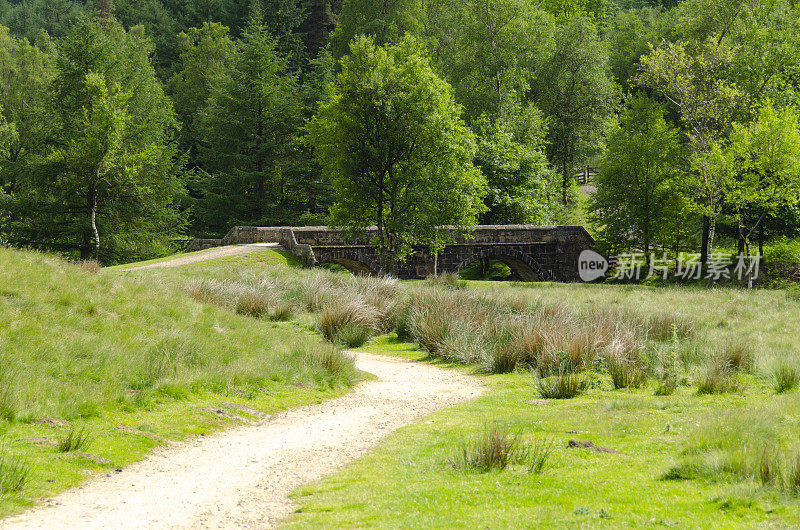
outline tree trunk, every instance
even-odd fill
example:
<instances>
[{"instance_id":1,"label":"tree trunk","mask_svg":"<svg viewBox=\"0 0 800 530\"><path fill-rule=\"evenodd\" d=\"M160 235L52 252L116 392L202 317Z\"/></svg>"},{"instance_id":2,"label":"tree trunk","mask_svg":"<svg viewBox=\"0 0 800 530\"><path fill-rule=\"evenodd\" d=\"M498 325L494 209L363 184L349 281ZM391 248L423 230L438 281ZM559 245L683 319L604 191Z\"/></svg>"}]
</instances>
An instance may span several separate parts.
<instances>
[{"instance_id":1,"label":"tree trunk","mask_svg":"<svg viewBox=\"0 0 800 530\"><path fill-rule=\"evenodd\" d=\"M567 189L569 181L567 170L567 165L565 162L562 166L562 201L564 206L568 205Z\"/></svg>"},{"instance_id":2,"label":"tree trunk","mask_svg":"<svg viewBox=\"0 0 800 530\"><path fill-rule=\"evenodd\" d=\"M758 237L759 253L759 257L761 262L760 265L763 266L764 264L764 231L763 226L759 227Z\"/></svg>"},{"instance_id":3,"label":"tree trunk","mask_svg":"<svg viewBox=\"0 0 800 530\"><path fill-rule=\"evenodd\" d=\"M702 268L705 268L708 262L709 250L710 222L709 216L703 216L702 225L701 259L700 257Z\"/></svg>"},{"instance_id":4,"label":"tree trunk","mask_svg":"<svg viewBox=\"0 0 800 530\"><path fill-rule=\"evenodd\" d=\"M99 261L100 237L96 222L96 217L98 204L97 203L97 194L98 192L96 183L94 183L91 190L89 203L90 223L94 245L94 259ZM98 167L98 174L100 171Z\"/></svg>"}]
</instances>

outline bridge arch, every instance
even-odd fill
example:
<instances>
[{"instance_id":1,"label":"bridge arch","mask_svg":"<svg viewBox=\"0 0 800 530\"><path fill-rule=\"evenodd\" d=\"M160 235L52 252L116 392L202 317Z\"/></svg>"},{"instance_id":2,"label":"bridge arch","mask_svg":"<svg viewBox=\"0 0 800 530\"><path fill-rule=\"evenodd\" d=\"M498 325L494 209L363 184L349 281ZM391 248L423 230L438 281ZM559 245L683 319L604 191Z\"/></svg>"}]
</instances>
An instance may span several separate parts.
<instances>
[{"instance_id":1,"label":"bridge arch","mask_svg":"<svg viewBox=\"0 0 800 530\"><path fill-rule=\"evenodd\" d=\"M505 248L503 249L486 249L476 252L459 263L456 268L456 273L460 273L464 268L473 263L482 259L490 259L502 262L509 267L514 275L521 280L527 282L552 281L553 277L552 273L544 269L534 260L528 255L517 250Z\"/></svg>"},{"instance_id":2,"label":"bridge arch","mask_svg":"<svg viewBox=\"0 0 800 530\"><path fill-rule=\"evenodd\" d=\"M365 276L369 275L374 276L378 275L376 266L367 260L364 260L353 257L341 256L324 256L317 259L317 265L334 264L338 265L346 269L355 276Z\"/></svg>"}]
</instances>

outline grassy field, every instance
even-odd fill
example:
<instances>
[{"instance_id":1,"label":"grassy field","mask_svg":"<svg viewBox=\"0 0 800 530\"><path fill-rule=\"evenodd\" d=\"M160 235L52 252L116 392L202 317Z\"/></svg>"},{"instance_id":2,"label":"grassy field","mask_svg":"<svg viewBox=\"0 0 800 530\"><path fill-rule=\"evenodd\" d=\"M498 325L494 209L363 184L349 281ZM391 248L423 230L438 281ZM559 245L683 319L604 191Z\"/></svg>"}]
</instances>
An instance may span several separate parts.
<instances>
[{"instance_id":1,"label":"grassy field","mask_svg":"<svg viewBox=\"0 0 800 530\"><path fill-rule=\"evenodd\" d=\"M796 390L800 375L800 305L794 292L664 287L460 282L454 278L410 283L303 269L287 254L270 250L167 269L127 272L107 270L94 274L44 255L1 251L0 348L4 376L0 384L0 477L28 473L23 489L0 495L0 514L9 513L96 473L104 473L142 456L161 440L210 431L235 421L209 412L231 403L268 411L323 399L345 390L358 376L318 337L346 346L417 359L477 374L491 390L483 397L436 414L393 435L374 452L339 473L294 493L302 508L290 524L301 526L561 526L792 527L800 525L800 396ZM469 462L486 447L482 433L492 429L505 434L491 449L507 449L508 466L488 471ZM90 433L87 447L60 450L84 430ZM573 399L542 399L545 390L566 397L565 384L575 390ZM567 444L588 441L611 452Z\"/></svg>"},{"instance_id":2,"label":"grassy field","mask_svg":"<svg viewBox=\"0 0 800 530\"><path fill-rule=\"evenodd\" d=\"M87 270L49 255L0 249L0 516L12 513L98 473L106 473L144 456L151 448L166 441L201 434L288 407L317 402L343 392L360 377L349 360L306 328L295 323L259 321L214 305L193 300L184 288L155 275ZM191 274L208 277L216 274L199 264L191 267ZM278 253L267 254L273 264L286 268L286 259ZM223 261L215 266L235 271L237 262Z\"/></svg>"},{"instance_id":3,"label":"grassy field","mask_svg":"<svg viewBox=\"0 0 800 530\"><path fill-rule=\"evenodd\" d=\"M294 493L301 508L290 525L302 527L358 527L362 526L473 527L534 526L575 527L664 526L706 528L757 527L797 527L800 523L797 476L800 462L800 397L795 390L776 393L776 366L797 367L800 304L787 292L542 284L522 286L470 283L470 287L503 299L525 298L564 303L579 311L608 307L639 315L670 313L695 322L695 332L673 345L650 341L653 351L676 348L680 358L677 387L671 395L654 395L660 384L656 374L641 388L614 389L608 372L584 373L591 384L585 394L573 399L541 399L536 374L521 369L509 374L485 374L459 364L456 368L476 372L491 390L485 397L441 412L392 436L376 451L336 475ZM484 473L453 468L452 457L490 425L506 425L521 448L550 447L552 452L541 473L532 473L527 462ZM728 392L700 396L698 390L709 363L726 350L726 344L746 344L753 362L729 375L737 384ZM364 347L370 351L440 362L415 346L383 337ZM580 447L568 447L569 440L590 442L622 453L600 453Z\"/></svg>"}]
</instances>

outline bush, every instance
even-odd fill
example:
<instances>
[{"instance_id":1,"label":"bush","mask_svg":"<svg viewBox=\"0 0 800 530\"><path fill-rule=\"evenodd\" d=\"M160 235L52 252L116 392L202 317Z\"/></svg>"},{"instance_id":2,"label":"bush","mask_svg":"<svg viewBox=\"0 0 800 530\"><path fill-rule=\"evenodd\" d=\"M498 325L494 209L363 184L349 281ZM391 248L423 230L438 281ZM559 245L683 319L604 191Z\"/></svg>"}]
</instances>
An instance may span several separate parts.
<instances>
[{"instance_id":1,"label":"bush","mask_svg":"<svg viewBox=\"0 0 800 530\"><path fill-rule=\"evenodd\" d=\"M775 391L778 393L783 393L796 388L800 382L800 370L795 366L791 366L782 362L774 369L775 385Z\"/></svg>"},{"instance_id":2,"label":"bush","mask_svg":"<svg viewBox=\"0 0 800 530\"><path fill-rule=\"evenodd\" d=\"M566 373L562 373L557 376L539 379L537 384L539 393L543 399L570 399L576 397L581 394L586 390L587 385L585 381L581 379L579 375L571 372Z\"/></svg>"},{"instance_id":3,"label":"bush","mask_svg":"<svg viewBox=\"0 0 800 530\"><path fill-rule=\"evenodd\" d=\"M787 238L783 238L776 241L766 247L764 252L766 262L769 263L796 264L800 264L800 241L792 240Z\"/></svg>"},{"instance_id":4,"label":"bush","mask_svg":"<svg viewBox=\"0 0 800 530\"><path fill-rule=\"evenodd\" d=\"M449 463L456 469L464 471L474 471L483 473L495 470L504 470L515 457L519 450L518 439L516 435L512 435L507 427L496 425L484 429L481 436L474 440L462 443L458 451L449 459Z\"/></svg>"},{"instance_id":5,"label":"bush","mask_svg":"<svg viewBox=\"0 0 800 530\"><path fill-rule=\"evenodd\" d=\"M0 455L0 496L7 494L21 491L24 487L27 481L29 473L28 466L19 459L10 457L6 455Z\"/></svg>"}]
</instances>

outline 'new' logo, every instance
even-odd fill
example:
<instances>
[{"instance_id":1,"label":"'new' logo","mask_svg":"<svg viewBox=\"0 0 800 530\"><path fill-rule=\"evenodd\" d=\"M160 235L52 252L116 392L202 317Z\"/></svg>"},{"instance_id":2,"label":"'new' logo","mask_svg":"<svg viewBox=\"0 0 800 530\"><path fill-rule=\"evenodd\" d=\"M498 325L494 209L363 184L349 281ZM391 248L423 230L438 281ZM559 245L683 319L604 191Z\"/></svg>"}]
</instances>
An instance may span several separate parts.
<instances>
[{"instance_id":1,"label":"'new' logo","mask_svg":"<svg viewBox=\"0 0 800 530\"><path fill-rule=\"evenodd\" d=\"M594 251L590 250L585 250L580 254L578 262L579 270L579 275L582 281L586 282L590 282L603 277L609 268L609 264L606 258Z\"/></svg>"}]
</instances>

